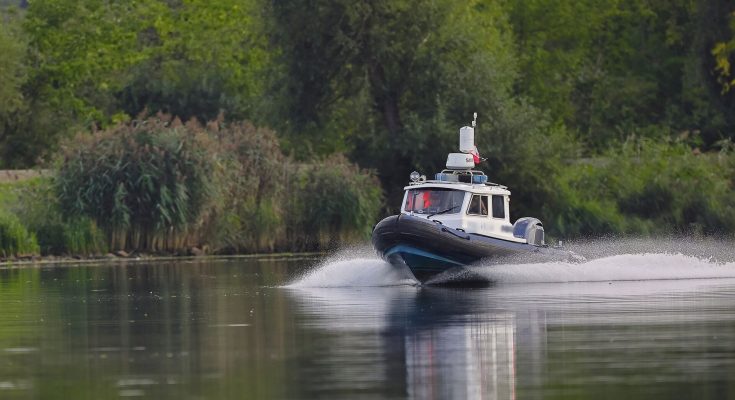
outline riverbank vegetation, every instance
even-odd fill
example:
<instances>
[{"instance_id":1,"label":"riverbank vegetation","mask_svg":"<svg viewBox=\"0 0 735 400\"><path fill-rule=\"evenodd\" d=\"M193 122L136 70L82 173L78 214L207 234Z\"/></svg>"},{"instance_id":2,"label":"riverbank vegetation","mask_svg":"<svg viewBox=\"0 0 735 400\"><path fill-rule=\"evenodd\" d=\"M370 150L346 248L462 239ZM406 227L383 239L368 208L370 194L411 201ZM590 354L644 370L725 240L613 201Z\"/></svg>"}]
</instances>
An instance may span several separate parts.
<instances>
[{"instance_id":1,"label":"riverbank vegetation","mask_svg":"<svg viewBox=\"0 0 735 400\"><path fill-rule=\"evenodd\" d=\"M735 56L735 5L723 0L652 2L644 0L621 1L355 0L279 1L201 0L106 3L92 0L3 3L0 32L0 163L2 168L51 168L56 175L23 186L20 203L4 202L3 235L16 238L2 248L14 252L72 253L126 250L177 252L193 247L228 252L316 249L365 236L379 216L396 210L407 175L414 169L428 175L442 167L447 152L456 147L457 128L468 123L473 112L480 113L476 144L488 160L482 167L492 180L508 185L513 192L513 216L540 216L550 234L561 238L606 234L689 233L731 235L735 232L735 201L732 196L735 174L735 95L731 65Z\"/></svg>"},{"instance_id":2,"label":"riverbank vegetation","mask_svg":"<svg viewBox=\"0 0 735 400\"><path fill-rule=\"evenodd\" d=\"M159 115L134 123L122 123L95 135L80 134L62 147L55 176L5 185L5 204L14 214L0 215L0 248L10 254L100 255L112 250L126 249L149 254L187 254L193 247L199 251L223 253L320 250L367 237L370 225L379 215L381 200L380 186L372 175L338 156L312 163L297 162L281 153L275 132L245 123L230 124L215 120L204 126L193 120L185 124L168 115Z\"/></svg>"}]
</instances>

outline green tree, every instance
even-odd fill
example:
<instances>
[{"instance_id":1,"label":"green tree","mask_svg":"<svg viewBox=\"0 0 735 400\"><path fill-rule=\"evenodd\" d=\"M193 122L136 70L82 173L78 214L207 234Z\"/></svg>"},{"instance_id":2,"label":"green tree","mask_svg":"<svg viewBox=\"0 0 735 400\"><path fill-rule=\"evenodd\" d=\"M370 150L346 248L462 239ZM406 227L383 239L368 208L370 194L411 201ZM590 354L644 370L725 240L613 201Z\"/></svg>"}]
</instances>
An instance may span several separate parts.
<instances>
[{"instance_id":1,"label":"green tree","mask_svg":"<svg viewBox=\"0 0 735 400\"><path fill-rule=\"evenodd\" d=\"M722 85L724 93L730 91L735 84L735 78L732 77L732 64L730 60L731 55L735 50L735 37L731 40L726 42L718 42L712 52L716 59L717 64L716 68L719 74L719 80Z\"/></svg>"},{"instance_id":2,"label":"green tree","mask_svg":"<svg viewBox=\"0 0 735 400\"><path fill-rule=\"evenodd\" d=\"M68 134L75 125L90 127L95 124L104 124L116 111L111 91L121 80L122 71L139 56L134 52L135 34L119 15L128 15L131 7L119 3L103 4L96 1L75 2L60 0L32 3L20 21L23 25L24 39L16 41L16 45L25 44L21 59L10 57L11 62L18 67L24 66L26 73L20 87L23 101L22 107L17 108L11 117L4 119L4 135L2 143L3 160L6 167L28 167L53 153L57 148L58 139Z\"/></svg>"},{"instance_id":3,"label":"green tree","mask_svg":"<svg viewBox=\"0 0 735 400\"><path fill-rule=\"evenodd\" d=\"M33 53L30 61L32 70L27 90L35 99L47 99L54 108L65 110L84 126L108 123L108 117L117 113L113 93L125 83L126 73L129 68L144 59L147 55L138 47L138 35L141 22L138 2L115 2L52 0L44 2L33 2L29 8L25 23Z\"/></svg>"},{"instance_id":4,"label":"green tree","mask_svg":"<svg viewBox=\"0 0 735 400\"><path fill-rule=\"evenodd\" d=\"M28 52L19 50L24 42L11 38L7 57L2 60L13 66L2 71L17 77L22 77L17 71L28 71L21 91L26 103L25 113L15 113L15 120L5 123L6 165L31 166L40 156L54 152L59 139L80 128L90 130L128 119L142 112L170 111L184 118L197 117L204 120L223 112L237 118L252 117L266 104L260 100L265 86L262 76L269 60L264 37L259 34L258 2L227 0L212 2L189 0L178 2L159 1L101 2L94 0L52 0L31 3L22 24L28 40ZM16 77L2 92L17 93ZM3 39L9 35L4 28Z\"/></svg>"},{"instance_id":5,"label":"green tree","mask_svg":"<svg viewBox=\"0 0 735 400\"><path fill-rule=\"evenodd\" d=\"M136 115L145 109L151 112L163 111L186 119L195 117L202 121L213 119L223 111L228 118L242 119L246 117L256 120L268 102L264 102L265 78L271 57L267 50L267 39L263 34L261 12L262 4L255 0L220 0L215 2L202 0L187 0L180 2L152 1L139 8L145 22L141 25L138 41L146 53L146 58L129 70L131 80L116 94L122 108L130 115Z\"/></svg>"},{"instance_id":6,"label":"green tree","mask_svg":"<svg viewBox=\"0 0 735 400\"><path fill-rule=\"evenodd\" d=\"M665 3L644 1L564 1L531 0L506 3L519 54L522 76L517 92L532 99L533 104L550 111L552 115L567 124L594 151L600 151L631 136L665 137L686 131L701 132L706 145L730 135L734 127L732 100L722 96L712 73L714 66L710 52L726 25L726 14L734 9L731 3L719 0L694 1L680 0Z\"/></svg>"},{"instance_id":7,"label":"green tree","mask_svg":"<svg viewBox=\"0 0 735 400\"><path fill-rule=\"evenodd\" d=\"M27 67L25 62L26 42L19 22L20 16L15 13L6 13L0 12L0 19L2 23L0 27L0 52L3 56L0 59L0 100L0 145L2 161L0 164L7 165L10 155L6 149L11 136L18 121L18 115L25 109L25 103L22 91L22 86L27 77Z\"/></svg>"},{"instance_id":8,"label":"green tree","mask_svg":"<svg viewBox=\"0 0 735 400\"><path fill-rule=\"evenodd\" d=\"M473 111L478 111L485 119L480 144L504 146L492 138L509 136L497 130L515 116L508 113L522 112L510 96L516 75L514 58L504 14L496 3L487 1L464 3L449 1L426 2L411 0L407 1L292 1L274 3L272 12L275 41L282 56L285 76L281 87L282 109L293 118L278 127L286 132L290 149L311 149L317 153L346 150L363 166L377 169L384 186L390 190L389 201L395 202L407 175L414 168L430 171L441 168L447 151L456 147L457 128L470 120Z\"/></svg>"},{"instance_id":9,"label":"green tree","mask_svg":"<svg viewBox=\"0 0 735 400\"><path fill-rule=\"evenodd\" d=\"M729 15L730 39L719 41L712 50L712 53L716 61L716 69L719 75L718 81L721 83L723 92L726 93L730 92L735 84L735 78L732 66L732 59L735 52L735 11Z\"/></svg>"},{"instance_id":10,"label":"green tree","mask_svg":"<svg viewBox=\"0 0 735 400\"><path fill-rule=\"evenodd\" d=\"M18 22L18 16L12 14L4 15L0 14L0 18L3 22L0 26L0 54L4 54L0 61L0 81L4 83L0 87L0 115L5 119L12 113L17 111L23 106L23 99L21 87L26 78L27 70L25 63L25 57L26 45L24 36Z\"/></svg>"}]
</instances>

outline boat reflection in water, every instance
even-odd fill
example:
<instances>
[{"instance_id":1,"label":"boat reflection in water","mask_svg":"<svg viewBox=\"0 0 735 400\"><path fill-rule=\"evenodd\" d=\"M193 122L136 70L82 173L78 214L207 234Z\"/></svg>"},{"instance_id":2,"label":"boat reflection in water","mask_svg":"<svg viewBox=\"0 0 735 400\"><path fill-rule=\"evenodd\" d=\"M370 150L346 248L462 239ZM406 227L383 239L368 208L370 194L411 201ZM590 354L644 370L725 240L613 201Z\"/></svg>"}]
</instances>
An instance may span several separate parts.
<instances>
[{"instance_id":1,"label":"boat reflection in water","mask_svg":"<svg viewBox=\"0 0 735 400\"><path fill-rule=\"evenodd\" d=\"M501 312L495 320L483 321L468 321L462 324L413 331L406 335L405 349L407 374L407 388L410 396L414 398L438 398L509 399L514 398L515 381L514 374L514 320L511 314Z\"/></svg>"},{"instance_id":2,"label":"boat reflection in water","mask_svg":"<svg viewBox=\"0 0 735 400\"><path fill-rule=\"evenodd\" d=\"M395 387L395 394L416 398L437 398L510 399L515 398L515 318L512 313L502 310L494 310L476 303L478 299L468 293L446 288L407 288L398 288L324 289L301 289L289 291L312 327L336 333L343 342L332 348L334 358L323 362L338 362L342 367L329 380L333 382L352 382L357 386L363 378L374 382L381 381ZM366 370L364 365L351 365L350 360L364 358L354 336L362 336L363 341L381 337L382 342L372 348L381 348L384 352ZM366 329L380 334L365 337ZM401 374L405 385L398 385L397 379Z\"/></svg>"}]
</instances>

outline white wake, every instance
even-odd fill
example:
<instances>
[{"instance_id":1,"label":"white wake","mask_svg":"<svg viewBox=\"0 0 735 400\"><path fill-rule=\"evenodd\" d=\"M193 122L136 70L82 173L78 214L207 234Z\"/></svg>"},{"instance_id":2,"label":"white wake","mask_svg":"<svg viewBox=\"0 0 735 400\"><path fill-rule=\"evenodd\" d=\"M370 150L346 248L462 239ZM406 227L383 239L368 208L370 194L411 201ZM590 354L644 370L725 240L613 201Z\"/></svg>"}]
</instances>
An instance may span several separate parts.
<instances>
[{"instance_id":1,"label":"white wake","mask_svg":"<svg viewBox=\"0 0 735 400\"><path fill-rule=\"evenodd\" d=\"M682 254L648 254L624 254L600 258L580 263L554 262L550 263L481 265L468 267L468 270L492 282L501 283L541 283L574 282L627 281L695 279L718 278L735 278L735 263L721 263Z\"/></svg>"},{"instance_id":2,"label":"white wake","mask_svg":"<svg viewBox=\"0 0 735 400\"><path fill-rule=\"evenodd\" d=\"M692 255L684 254L666 249L661 252L643 252L634 254L592 255L591 259L581 262L528 262L510 261L506 263L479 264L447 272L429 282L439 284L448 282L461 284L462 280L485 281L497 284L632 281L735 278L735 261L720 254L719 260L707 255L726 250L719 246L704 249L699 245L701 251ZM286 287L299 288L342 287L363 287L413 285L418 284L407 271L399 269L374 256L370 249L352 249L342 251L293 281ZM615 251L621 251L622 243Z\"/></svg>"}]
</instances>

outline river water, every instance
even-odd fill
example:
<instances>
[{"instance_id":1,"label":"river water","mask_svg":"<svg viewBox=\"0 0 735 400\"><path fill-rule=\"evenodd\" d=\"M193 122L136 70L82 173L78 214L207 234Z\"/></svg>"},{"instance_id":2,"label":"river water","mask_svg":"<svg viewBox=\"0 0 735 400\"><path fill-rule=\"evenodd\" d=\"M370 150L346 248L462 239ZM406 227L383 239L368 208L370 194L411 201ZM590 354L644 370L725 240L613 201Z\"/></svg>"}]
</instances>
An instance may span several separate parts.
<instances>
[{"instance_id":1,"label":"river water","mask_svg":"<svg viewBox=\"0 0 735 400\"><path fill-rule=\"evenodd\" d=\"M98 399L126 397L163 399L248 398L360 398L511 399L515 398L694 399L735 398L735 263L679 251L623 253L619 247L618 254L593 257L582 263L521 263L472 267L474 272L494 283L485 287L420 287L364 250L347 251L325 258L257 258L24 267L0 269L0 399Z\"/></svg>"}]
</instances>

